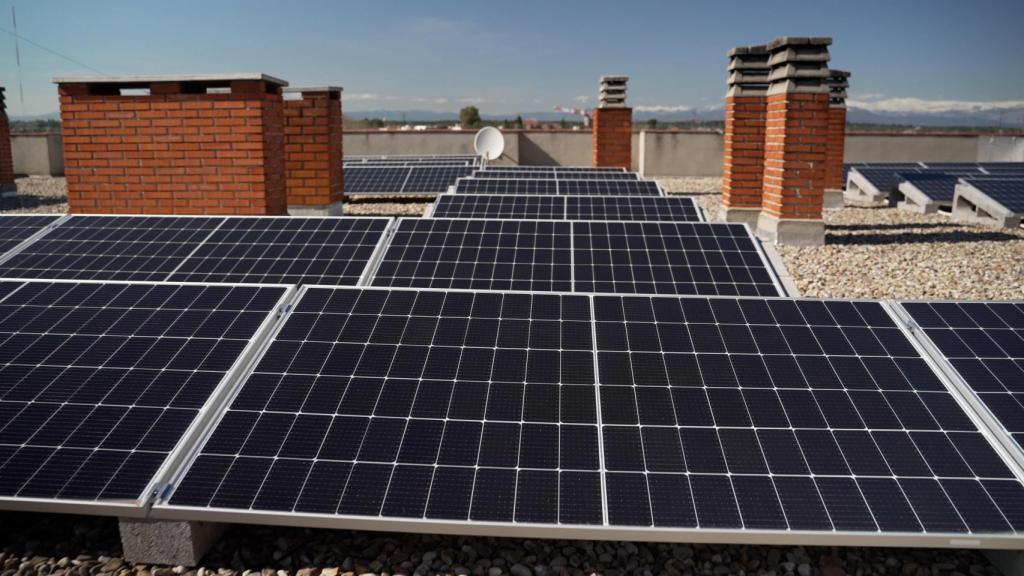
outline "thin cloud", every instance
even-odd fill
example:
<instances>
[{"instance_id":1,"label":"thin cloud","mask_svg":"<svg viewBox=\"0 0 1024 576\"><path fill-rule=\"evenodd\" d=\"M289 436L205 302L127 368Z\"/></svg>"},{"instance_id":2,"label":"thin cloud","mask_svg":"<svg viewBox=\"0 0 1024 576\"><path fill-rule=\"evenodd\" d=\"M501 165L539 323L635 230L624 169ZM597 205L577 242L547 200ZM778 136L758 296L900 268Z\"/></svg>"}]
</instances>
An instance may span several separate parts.
<instances>
[{"instance_id":1,"label":"thin cloud","mask_svg":"<svg viewBox=\"0 0 1024 576\"><path fill-rule=\"evenodd\" d=\"M847 105L877 113L928 113L932 114L951 113L970 113L1006 110L1012 110L1024 108L1024 100L973 101L967 100L928 100L912 97L880 98L875 99L871 98L872 94L865 94L848 100Z\"/></svg>"},{"instance_id":2,"label":"thin cloud","mask_svg":"<svg viewBox=\"0 0 1024 576\"><path fill-rule=\"evenodd\" d=\"M574 101L582 103L586 103L590 101L591 97L587 95L578 95L573 98Z\"/></svg>"},{"instance_id":3,"label":"thin cloud","mask_svg":"<svg viewBox=\"0 0 1024 576\"><path fill-rule=\"evenodd\" d=\"M641 112L667 113L690 112L696 110L691 106L685 105L641 105L633 107L634 111Z\"/></svg>"},{"instance_id":4,"label":"thin cloud","mask_svg":"<svg viewBox=\"0 0 1024 576\"><path fill-rule=\"evenodd\" d=\"M459 99L459 102L463 103L472 104L480 104L486 101L484 98L478 97L467 97Z\"/></svg>"}]
</instances>

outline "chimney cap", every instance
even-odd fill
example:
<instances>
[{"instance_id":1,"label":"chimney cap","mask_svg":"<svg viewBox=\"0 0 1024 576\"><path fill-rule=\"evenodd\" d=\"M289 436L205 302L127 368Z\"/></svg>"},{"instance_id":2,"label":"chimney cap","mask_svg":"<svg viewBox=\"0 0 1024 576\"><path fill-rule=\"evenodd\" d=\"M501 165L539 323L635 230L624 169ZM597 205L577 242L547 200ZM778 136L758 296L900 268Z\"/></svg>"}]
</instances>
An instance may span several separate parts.
<instances>
[{"instance_id":1,"label":"chimney cap","mask_svg":"<svg viewBox=\"0 0 1024 576\"><path fill-rule=\"evenodd\" d=\"M829 76L837 78L847 78L851 77L851 72L849 71L837 69L829 69Z\"/></svg>"},{"instance_id":2,"label":"chimney cap","mask_svg":"<svg viewBox=\"0 0 1024 576\"><path fill-rule=\"evenodd\" d=\"M287 93L320 92L343 92L343 87L337 86L291 86L283 88L282 92Z\"/></svg>"},{"instance_id":3,"label":"chimney cap","mask_svg":"<svg viewBox=\"0 0 1024 576\"><path fill-rule=\"evenodd\" d=\"M262 81L281 86L288 86L288 82L270 75L259 73L226 73L222 74L182 74L160 75L132 75L110 76L54 76L50 82L57 84L119 84L123 85L159 83L164 82L186 82L209 83L240 81Z\"/></svg>"},{"instance_id":4,"label":"chimney cap","mask_svg":"<svg viewBox=\"0 0 1024 576\"><path fill-rule=\"evenodd\" d=\"M775 38L767 44L767 49L773 51L788 46L822 46L826 47L832 44L832 37L807 37L785 36L781 36Z\"/></svg>"},{"instance_id":5,"label":"chimney cap","mask_svg":"<svg viewBox=\"0 0 1024 576\"><path fill-rule=\"evenodd\" d=\"M731 49L727 52L727 56L731 58L736 56L745 55L768 55L768 46L763 44L759 45L739 46Z\"/></svg>"},{"instance_id":6,"label":"chimney cap","mask_svg":"<svg viewBox=\"0 0 1024 576\"><path fill-rule=\"evenodd\" d=\"M628 82L629 78L628 76L620 75L608 75L606 76L601 76L599 80L602 83L624 83Z\"/></svg>"}]
</instances>

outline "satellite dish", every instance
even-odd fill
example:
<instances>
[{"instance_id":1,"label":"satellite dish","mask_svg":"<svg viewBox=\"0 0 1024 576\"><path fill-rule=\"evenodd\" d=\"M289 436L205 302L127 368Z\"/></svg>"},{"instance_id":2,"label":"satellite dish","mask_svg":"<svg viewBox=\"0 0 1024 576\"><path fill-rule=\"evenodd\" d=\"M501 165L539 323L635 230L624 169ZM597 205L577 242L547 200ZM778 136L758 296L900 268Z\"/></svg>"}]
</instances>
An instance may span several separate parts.
<instances>
[{"instance_id":1,"label":"satellite dish","mask_svg":"<svg viewBox=\"0 0 1024 576\"><path fill-rule=\"evenodd\" d=\"M474 139L474 149L477 154L487 160L494 160L498 158L502 155L505 145L503 136L499 130L493 127L484 127L477 132Z\"/></svg>"}]
</instances>

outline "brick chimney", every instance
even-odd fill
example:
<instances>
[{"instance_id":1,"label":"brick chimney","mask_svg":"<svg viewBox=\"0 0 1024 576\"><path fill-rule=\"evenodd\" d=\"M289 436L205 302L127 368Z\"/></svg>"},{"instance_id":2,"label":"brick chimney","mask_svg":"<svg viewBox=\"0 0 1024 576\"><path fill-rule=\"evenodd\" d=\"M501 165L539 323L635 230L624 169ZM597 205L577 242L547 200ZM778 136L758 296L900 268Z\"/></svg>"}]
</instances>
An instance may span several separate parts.
<instances>
[{"instance_id":1,"label":"brick chimney","mask_svg":"<svg viewBox=\"0 0 1024 576\"><path fill-rule=\"evenodd\" d=\"M722 198L725 220L731 222L745 222L755 229L762 206L762 185L768 76L768 51L766 45L736 47L728 52L729 62L728 90L726 94Z\"/></svg>"},{"instance_id":2,"label":"brick chimney","mask_svg":"<svg viewBox=\"0 0 1024 576\"><path fill-rule=\"evenodd\" d=\"M342 87L289 87L284 90L285 177L287 196L288 212L293 215L341 215L343 198L343 164Z\"/></svg>"},{"instance_id":3,"label":"brick chimney","mask_svg":"<svg viewBox=\"0 0 1024 576\"><path fill-rule=\"evenodd\" d=\"M823 200L823 209L840 209L844 207L843 190L845 183L843 179L843 166L845 142L846 112L846 91L849 85L848 79L851 75L849 71L831 69L826 81L829 91L828 133L826 153L825 180L826 178Z\"/></svg>"},{"instance_id":4,"label":"brick chimney","mask_svg":"<svg viewBox=\"0 0 1024 576\"><path fill-rule=\"evenodd\" d=\"M14 174L9 119L6 110L6 106L4 93L5 88L0 86L0 196L13 195L17 192Z\"/></svg>"},{"instance_id":5,"label":"brick chimney","mask_svg":"<svg viewBox=\"0 0 1024 576\"><path fill-rule=\"evenodd\" d=\"M54 77L59 89L65 163L70 213L223 214L277 215L286 213L283 143L282 80L260 74L93 77Z\"/></svg>"},{"instance_id":6,"label":"brick chimney","mask_svg":"<svg viewBox=\"0 0 1024 576\"><path fill-rule=\"evenodd\" d=\"M758 222L758 236L778 244L813 245L824 243L824 227L822 215L829 108L829 90L827 85L830 38L778 37L768 44L770 69L767 108L762 210Z\"/></svg>"},{"instance_id":7,"label":"brick chimney","mask_svg":"<svg viewBox=\"0 0 1024 576\"><path fill-rule=\"evenodd\" d=\"M601 76L599 107L593 110L592 135L593 167L621 167L632 170L632 109L626 106L626 97L628 77L624 76Z\"/></svg>"}]
</instances>

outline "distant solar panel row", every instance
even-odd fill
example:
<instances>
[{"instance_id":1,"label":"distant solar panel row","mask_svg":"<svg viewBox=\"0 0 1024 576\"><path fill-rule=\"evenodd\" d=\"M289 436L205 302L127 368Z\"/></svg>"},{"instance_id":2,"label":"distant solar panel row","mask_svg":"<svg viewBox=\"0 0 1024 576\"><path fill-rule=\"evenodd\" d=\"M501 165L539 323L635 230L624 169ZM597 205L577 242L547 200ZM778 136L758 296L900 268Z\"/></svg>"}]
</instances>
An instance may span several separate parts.
<instances>
[{"instance_id":1,"label":"distant solar panel row","mask_svg":"<svg viewBox=\"0 0 1024 576\"><path fill-rule=\"evenodd\" d=\"M482 170L477 170L471 174L473 178L488 179L533 179L556 180L639 180L639 175L633 172L613 171L596 171L588 170L566 171L532 170L507 170L499 168L489 168Z\"/></svg>"},{"instance_id":2,"label":"distant solar panel row","mask_svg":"<svg viewBox=\"0 0 1024 576\"><path fill-rule=\"evenodd\" d=\"M704 223L549 221L420 218L400 220L370 281L375 286L667 294L776 295L783 294L755 239L743 224L708 224Z\"/></svg>"},{"instance_id":3,"label":"distant solar panel row","mask_svg":"<svg viewBox=\"0 0 1024 576\"><path fill-rule=\"evenodd\" d=\"M434 204L431 217L520 219L648 221L703 222L703 214L692 198L685 197L629 196L574 196L558 197L534 195L492 195L446 194L438 197Z\"/></svg>"},{"instance_id":4,"label":"distant solar panel row","mask_svg":"<svg viewBox=\"0 0 1024 576\"><path fill-rule=\"evenodd\" d=\"M385 166L398 166L431 165L442 166L446 165L455 166L477 166L481 163L479 156L463 155L428 155L424 156L345 156L343 160L346 168L358 166L378 165Z\"/></svg>"},{"instance_id":5,"label":"distant solar panel row","mask_svg":"<svg viewBox=\"0 0 1024 576\"><path fill-rule=\"evenodd\" d=\"M0 262L0 277L21 278L282 283L356 284L361 277L372 253L392 220L384 218L214 217L132 216L71 216L16 254Z\"/></svg>"},{"instance_id":6,"label":"distant solar panel row","mask_svg":"<svg viewBox=\"0 0 1024 576\"><path fill-rule=\"evenodd\" d=\"M97 501L116 506L136 506L149 495L147 488L208 400L286 294L286 287L54 282L0 282L0 499L54 499L64 501Z\"/></svg>"},{"instance_id":7,"label":"distant solar panel row","mask_svg":"<svg viewBox=\"0 0 1024 576\"><path fill-rule=\"evenodd\" d=\"M424 194L443 193L459 179L470 175L476 168L467 166L345 166L345 192L356 194L366 193L371 194Z\"/></svg>"},{"instance_id":8,"label":"distant solar panel row","mask_svg":"<svg viewBox=\"0 0 1024 576\"><path fill-rule=\"evenodd\" d=\"M662 196L663 193L655 181L627 180L574 180L499 178L460 178L456 184L454 192L458 194L497 194L520 195L563 195L642 196Z\"/></svg>"},{"instance_id":9,"label":"distant solar panel row","mask_svg":"<svg viewBox=\"0 0 1024 576\"><path fill-rule=\"evenodd\" d=\"M555 166L521 165L514 166L504 165L494 165L481 168L482 171L494 171L511 173L552 172L560 175L564 174L579 173L622 173L626 172L625 168L574 166Z\"/></svg>"},{"instance_id":10,"label":"distant solar panel row","mask_svg":"<svg viewBox=\"0 0 1024 576\"><path fill-rule=\"evenodd\" d=\"M590 527L671 531L673 539L764 538L766 533L792 540L814 536L845 544L882 536L930 536L933 543L956 546L958 533L1009 542L1024 530L1024 489L1006 461L879 302L518 294L309 287L165 500L152 509L156 517L243 520L258 517L324 526L405 527L411 520L475 535L516 528L520 534Z\"/></svg>"}]
</instances>

